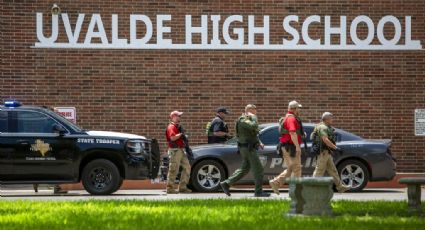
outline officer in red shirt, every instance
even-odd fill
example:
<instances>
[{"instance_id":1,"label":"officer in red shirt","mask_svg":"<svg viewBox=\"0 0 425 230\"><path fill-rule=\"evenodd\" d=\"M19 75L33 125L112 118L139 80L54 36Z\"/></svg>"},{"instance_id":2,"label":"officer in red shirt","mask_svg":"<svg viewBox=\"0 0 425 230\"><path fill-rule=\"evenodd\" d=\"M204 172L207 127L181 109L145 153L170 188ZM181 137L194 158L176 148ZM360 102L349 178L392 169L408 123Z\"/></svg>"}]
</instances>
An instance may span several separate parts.
<instances>
[{"instance_id":1,"label":"officer in red shirt","mask_svg":"<svg viewBox=\"0 0 425 230\"><path fill-rule=\"evenodd\" d=\"M166 133L166 139L168 144L169 166L167 178L167 189L166 187L167 194L186 193L193 192L186 187L189 181L191 167L188 158L184 150L185 148L185 143L181 137L186 134L182 133L182 128L180 124L180 120L183 113L178 111L174 111L170 113L170 117L171 121L167 128ZM177 175L179 171L180 166L183 168L181 174L178 191L174 189L175 180Z\"/></svg>"},{"instance_id":2,"label":"officer in red shirt","mask_svg":"<svg viewBox=\"0 0 425 230\"><path fill-rule=\"evenodd\" d=\"M281 135L280 140L279 151L283 152L283 159L287 166L287 169L283 171L280 175L269 181L269 183L275 193L279 195L279 186L284 183L286 178L290 177L292 175L296 177L301 177L301 149L300 145L302 141L303 131L302 125L301 121L298 116L299 116L302 105L295 101L290 101L288 107L288 112L285 117L281 118L279 122L279 131Z\"/></svg>"}]
</instances>

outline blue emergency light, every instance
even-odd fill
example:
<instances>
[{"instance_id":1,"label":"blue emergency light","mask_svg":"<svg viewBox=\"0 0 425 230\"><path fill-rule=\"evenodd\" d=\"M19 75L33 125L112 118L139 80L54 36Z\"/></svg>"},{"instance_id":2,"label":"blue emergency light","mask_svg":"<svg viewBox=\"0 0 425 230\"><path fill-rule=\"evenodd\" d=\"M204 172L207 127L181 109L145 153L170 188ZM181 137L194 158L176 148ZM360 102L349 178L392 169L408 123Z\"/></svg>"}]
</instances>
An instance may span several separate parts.
<instances>
[{"instance_id":1,"label":"blue emergency light","mask_svg":"<svg viewBox=\"0 0 425 230\"><path fill-rule=\"evenodd\" d=\"M7 107L12 108L21 106L21 103L19 101L13 100L5 100L4 102L4 106Z\"/></svg>"}]
</instances>

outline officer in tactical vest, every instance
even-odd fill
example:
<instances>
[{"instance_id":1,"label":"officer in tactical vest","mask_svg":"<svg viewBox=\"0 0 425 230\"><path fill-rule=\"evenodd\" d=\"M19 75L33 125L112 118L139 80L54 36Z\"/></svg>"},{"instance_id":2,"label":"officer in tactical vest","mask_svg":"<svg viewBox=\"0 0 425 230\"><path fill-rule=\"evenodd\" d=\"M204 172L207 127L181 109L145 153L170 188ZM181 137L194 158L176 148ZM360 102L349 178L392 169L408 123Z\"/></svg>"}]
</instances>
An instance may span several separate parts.
<instances>
[{"instance_id":1,"label":"officer in tactical vest","mask_svg":"<svg viewBox=\"0 0 425 230\"><path fill-rule=\"evenodd\" d=\"M223 107L219 107L216 111L216 116L212 121L208 123L207 128L208 139L208 143L223 143L227 141L230 137L228 127L225 121L226 116L229 114L227 108Z\"/></svg>"},{"instance_id":2,"label":"officer in tactical vest","mask_svg":"<svg viewBox=\"0 0 425 230\"><path fill-rule=\"evenodd\" d=\"M311 135L311 139L314 143L318 143L320 153L317 158L317 162L313 177L322 177L326 172L333 177L336 188L341 193L349 190L351 188L342 184L333 160L331 153L334 151L343 152L340 148L336 146L336 137L334 129L331 125L332 125L333 121L333 115L329 112L325 112L322 116L322 122L315 126L314 130Z\"/></svg>"},{"instance_id":3,"label":"officer in tactical vest","mask_svg":"<svg viewBox=\"0 0 425 230\"><path fill-rule=\"evenodd\" d=\"M280 175L269 181L269 183L274 192L279 195L279 186L285 183L285 179L292 176L301 177L301 147L300 147L304 133L301 121L299 117L302 105L295 101L291 101L288 105L288 111L284 118L280 118L279 123L280 141L277 149L283 156L284 161L287 165L287 169L283 171Z\"/></svg>"},{"instance_id":4,"label":"officer in tactical vest","mask_svg":"<svg viewBox=\"0 0 425 230\"><path fill-rule=\"evenodd\" d=\"M171 121L166 130L166 138L168 146L169 164L169 169L167 177L167 189L166 187L167 194L185 193L189 193L192 191L186 187L189 181L191 167L188 158L185 152L186 145L183 139L185 134L181 132L182 128L180 124L180 118L183 113L178 111L174 111L170 113L170 117ZM180 165L182 168L181 176L180 179L178 192L174 189L174 185L176 177L179 171Z\"/></svg>"},{"instance_id":5,"label":"officer in tactical vest","mask_svg":"<svg viewBox=\"0 0 425 230\"><path fill-rule=\"evenodd\" d=\"M262 188L263 180L263 167L257 153L257 147L264 148L264 145L260 141L258 137L259 132L259 128L257 119L256 114L256 106L251 104L250 104L245 107L245 113L237 120L236 125L236 135L238 139L238 147L243 161L241 167L237 170L226 180L220 183L221 188L226 195L230 196L229 187L235 183L245 176L250 170L252 168L255 180L255 197L267 197L271 194L263 192Z\"/></svg>"}]
</instances>

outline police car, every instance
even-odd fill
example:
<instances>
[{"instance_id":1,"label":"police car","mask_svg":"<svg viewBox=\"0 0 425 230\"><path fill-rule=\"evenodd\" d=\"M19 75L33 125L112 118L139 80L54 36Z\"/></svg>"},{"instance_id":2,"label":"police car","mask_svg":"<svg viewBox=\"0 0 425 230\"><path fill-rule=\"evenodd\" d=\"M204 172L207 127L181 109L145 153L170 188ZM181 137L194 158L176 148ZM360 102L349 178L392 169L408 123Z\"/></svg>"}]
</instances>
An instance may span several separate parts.
<instances>
[{"instance_id":1,"label":"police car","mask_svg":"<svg viewBox=\"0 0 425 230\"><path fill-rule=\"evenodd\" d=\"M396 174L396 163L391 151L391 140L371 140L365 139L341 129L336 129L337 138L337 146L343 149L343 154L334 154L334 160L343 184L351 187L350 191L362 191L369 181L388 181L393 179ZM204 192L216 192L219 188L219 182L224 180L232 173L239 168L242 160L237 148L237 139L234 138L222 144L213 144L201 145L192 147L193 156L191 177L190 184L195 191ZM259 156L264 168L264 183L267 184L269 180L279 174L286 168L286 164L276 151L280 136L277 123L261 124L259 137L265 148L258 151ZM309 150L312 144L310 139L310 135L314 128L314 124L308 123L303 124L304 129L307 134L307 146L301 145L303 150L302 159L302 168L303 176L311 176L314 171L317 159ZM250 185L254 184L254 178L251 172L237 183Z\"/></svg>"},{"instance_id":2,"label":"police car","mask_svg":"<svg viewBox=\"0 0 425 230\"><path fill-rule=\"evenodd\" d=\"M99 131L88 131L84 130L53 111L43 107L23 106L18 101L8 100L0 108L0 184L53 184L82 182L83 186L92 195L105 195L113 193L120 188L124 179L130 179L134 180L154 178L158 175L160 160L158 143L155 139L151 140L141 136L123 133Z\"/></svg>"}]
</instances>

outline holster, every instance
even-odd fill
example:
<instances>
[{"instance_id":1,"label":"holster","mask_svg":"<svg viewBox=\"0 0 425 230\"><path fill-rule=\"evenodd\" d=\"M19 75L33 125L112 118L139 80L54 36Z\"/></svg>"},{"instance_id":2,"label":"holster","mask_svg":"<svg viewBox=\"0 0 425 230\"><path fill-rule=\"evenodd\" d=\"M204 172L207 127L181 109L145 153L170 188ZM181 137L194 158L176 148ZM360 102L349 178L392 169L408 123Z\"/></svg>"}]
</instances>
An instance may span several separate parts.
<instances>
[{"instance_id":1,"label":"holster","mask_svg":"<svg viewBox=\"0 0 425 230\"><path fill-rule=\"evenodd\" d=\"M277 149L276 150L278 155L282 157L283 159L283 155L282 146L283 146L281 142L279 142L277 146Z\"/></svg>"},{"instance_id":2,"label":"holster","mask_svg":"<svg viewBox=\"0 0 425 230\"><path fill-rule=\"evenodd\" d=\"M289 152L290 157L295 157L296 155L296 148L294 144L291 144L287 142L282 144L287 152Z\"/></svg>"}]
</instances>

